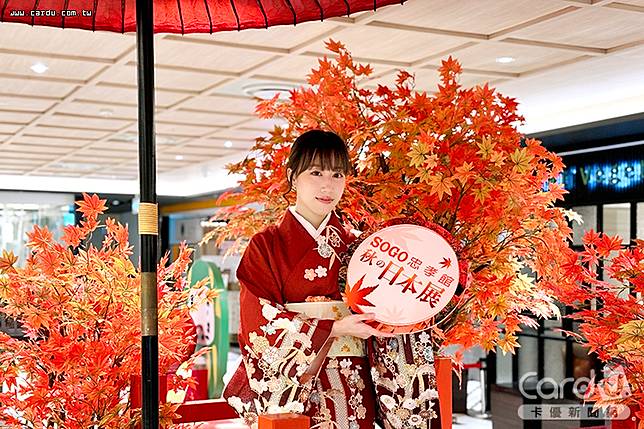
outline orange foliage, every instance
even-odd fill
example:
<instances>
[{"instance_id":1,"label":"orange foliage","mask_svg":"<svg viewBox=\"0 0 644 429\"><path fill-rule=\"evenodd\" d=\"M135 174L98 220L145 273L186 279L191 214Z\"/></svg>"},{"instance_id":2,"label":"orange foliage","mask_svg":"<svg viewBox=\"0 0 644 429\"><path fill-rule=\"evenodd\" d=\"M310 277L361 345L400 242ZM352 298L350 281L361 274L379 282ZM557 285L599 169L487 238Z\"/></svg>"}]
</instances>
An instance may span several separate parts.
<instances>
[{"instance_id":1,"label":"orange foliage","mask_svg":"<svg viewBox=\"0 0 644 429\"><path fill-rule=\"evenodd\" d=\"M456 309L438 329L446 344L453 343L468 347L479 343L489 350L497 346L513 352L520 323L532 323L522 312L544 317L558 314L553 295L572 286L558 262L571 253L567 243L571 233L565 211L554 205L566 192L554 181L563 169L561 158L547 150L537 141L524 138L515 127L523 120L517 113L517 102L486 85L469 88L459 86L460 63L451 58L443 61L439 71L441 82L434 94L414 91L414 75L400 70L394 86L364 84L372 72L371 66L356 63L341 43L330 41L326 47L333 52L333 59L323 58L308 77L309 86L291 91L289 100L274 99L258 102L257 113L263 119L280 119L286 125L275 127L268 138L258 138L249 156L241 162L229 166L230 172L244 174L240 192L222 196L239 204L223 210L217 217L229 220L227 226L213 230L203 241L216 236L219 241L249 237L266 226L278 221L288 204L293 202L293 193L285 197L285 164L291 144L300 133L313 127L333 130L346 139L356 172L348 178L345 195L338 208L345 221L362 231L398 217L411 217L443 226L462 245L458 256L470 266L470 278ZM262 203L262 210L248 208L247 203Z\"/></svg>"},{"instance_id":2,"label":"orange foliage","mask_svg":"<svg viewBox=\"0 0 644 429\"><path fill-rule=\"evenodd\" d=\"M562 302L574 308L573 319L579 321L579 334L568 332L588 348L589 352L596 353L599 359L610 369L622 372L626 379L622 381L613 375L591 385L587 397L601 406L611 404L639 405L639 419L644 420L644 301L641 297L644 293L644 240L636 240L633 247L622 250L620 237L597 233L591 230L584 236L583 243L584 249L579 252L576 259L567 261L566 266L570 277L577 280L579 287L561 296ZM608 280L604 281L600 278L598 269L600 263Z\"/></svg>"},{"instance_id":3,"label":"orange foliage","mask_svg":"<svg viewBox=\"0 0 644 429\"><path fill-rule=\"evenodd\" d=\"M127 241L127 228L108 218L103 226L97 217L105 210L104 201L95 196L84 195L84 200L77 203L83 215L82 226L67 226L64 230L63 243L55 243L49 230L36 226L28 235L32 254L23 268L16 267L16 257L9 252L3 251L0 261L0 313L19 322L25 335L24 339L16 339L0 333L0 383L6 390L0 389L0 418L7 426L43 428L55 423L59 428L126 428L136 421L135 413L130 413L127 398L131 375L140 373L140 274L130 261L131 247ZM185 360L193 343L189 310L184 304L188 293L183 275L190 261L191 250L183 246L177 261L167 266L167 256L158 267L160 373L166 373ZM100 248L85 244L96 228L106 228L107 232ZM167 420L172 416L177 406L164 404L161 410L161 420ZM178 378L172 382L180 388L187 386L192 380Z\"/></svg>"}]
</instances>

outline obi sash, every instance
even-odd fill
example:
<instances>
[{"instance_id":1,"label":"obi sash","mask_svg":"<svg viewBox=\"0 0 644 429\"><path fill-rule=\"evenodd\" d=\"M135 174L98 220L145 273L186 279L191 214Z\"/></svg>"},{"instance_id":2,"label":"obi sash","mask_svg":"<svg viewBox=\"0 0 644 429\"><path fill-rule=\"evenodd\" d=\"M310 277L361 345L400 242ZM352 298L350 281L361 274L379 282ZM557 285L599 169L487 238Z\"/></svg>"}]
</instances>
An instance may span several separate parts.
<instances>
[{"instance_id":1,"label":"obi sash","mask_svg":"<svg viewBox=\"0 0 644 429\"><path fill-rule=\"evenodd\" d=\"M342 301L324 301L322 302L306 302L290 303L284 304L287 310L299 313L311 318L337 320L351 314L346 304ZM351 336L334 337L334 341L326 357L362 357L366 356L366 350L365 341L359 338Z\"/></svg>"}]
</instances>

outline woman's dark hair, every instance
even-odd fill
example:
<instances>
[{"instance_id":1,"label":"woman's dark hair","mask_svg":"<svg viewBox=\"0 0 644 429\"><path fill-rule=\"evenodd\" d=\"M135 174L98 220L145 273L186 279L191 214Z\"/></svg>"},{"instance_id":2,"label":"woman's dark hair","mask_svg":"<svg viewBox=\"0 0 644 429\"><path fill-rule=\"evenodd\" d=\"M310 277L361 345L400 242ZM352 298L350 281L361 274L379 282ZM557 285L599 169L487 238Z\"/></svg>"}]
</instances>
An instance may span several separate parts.
<instances>
[{"instance_id":1,"label":"woman's dark hair","mask_svg":"<svg viewBox=\"0 0 644 429\"><path fill-rule=\"evenodd\" d=\"M342 138L333 132L320 130L315 129L305 132L296 139L291 149L287 163L287 169L291 170L287 177L290 192L294 178L304 171L310 168L313 162L319 163L322 170L341 170L345 175L351 171L351 167L348 150L346 145Z\"/></svg>"}]
</instances>

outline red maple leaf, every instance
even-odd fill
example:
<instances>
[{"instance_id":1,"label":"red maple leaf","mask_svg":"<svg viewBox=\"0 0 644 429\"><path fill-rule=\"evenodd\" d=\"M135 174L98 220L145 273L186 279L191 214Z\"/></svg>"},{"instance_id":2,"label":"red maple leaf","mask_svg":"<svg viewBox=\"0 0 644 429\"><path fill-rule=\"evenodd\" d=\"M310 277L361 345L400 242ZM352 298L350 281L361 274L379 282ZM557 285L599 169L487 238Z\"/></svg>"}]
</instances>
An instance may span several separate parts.
<instances>
[{"instance_id":1,"label":"red maple leaf","mask_svg":"<svg viewBox=\"0 0 644 429\"><path fill-rule=\"evenodd\" d=\"M37 250L48 247L53 241L53 236L46 226L42 228L35 224L32 232L28 232L27 235L29 240L27 246L31 247Z\"/></svg>"},{"instance_id":2,"label":"red maple leaf","mask_svg":"<svg viewBox=\"0 0 644 429\"><path fill-rule=\"evenodd\" d=\"M13 266L18 259L13 253L9 251L3 250L0 259L0 272L15 272L15 268Z\"/></svg>"},{"instance_id":3,"label":"red maple leaf","mask_svg":"<svg viewBox=\"0 0 644 429\"><path fill-rule=\"evenodd\" d=\"M442 268L449 268L451 265L451 259L447 258L443 258L443 260L438 264L440 264Z\"/></svg>"},{"instance_id":4,"label":"red maple leaf","mask_svg":"<svg viewBox=\"0 0 644 429\"><path fill-rule=\"evenodd\" d=\"M95 194L90 196L84 193L83 194L83 201L77 201L78 209L79 212L83 213L86 218L96 218L98 215L103 213L107 208L105 205L106 200L100 198Z\"/></svg>"},{"instance_id":5,"label":"red maple leaf","mask_svg":"<svg viewBox=\"0 0 644 429\"><path fill-rule=\"evenodd\" d=\"M378 286L361 288L365 275L356 282L354 286L348 285L343 295L344 302L355 312L360 313L364 312L359 308L360 305L374 307L372 303L365 298L367 296L373 292Z\"/></svg>"},{"instance_id":6,"label":"red maple leaf","mask_svg":"<svg viewBox=\"0 0 644 429\"><path fill-rule=\"evenodd\" d=\"M62 237L62 241L69 246L76 247L79 245L81 240L85 238L83 232L79 227L72 225L68 225L63 228L64 233Z\"/></svg>"}]
</instances>

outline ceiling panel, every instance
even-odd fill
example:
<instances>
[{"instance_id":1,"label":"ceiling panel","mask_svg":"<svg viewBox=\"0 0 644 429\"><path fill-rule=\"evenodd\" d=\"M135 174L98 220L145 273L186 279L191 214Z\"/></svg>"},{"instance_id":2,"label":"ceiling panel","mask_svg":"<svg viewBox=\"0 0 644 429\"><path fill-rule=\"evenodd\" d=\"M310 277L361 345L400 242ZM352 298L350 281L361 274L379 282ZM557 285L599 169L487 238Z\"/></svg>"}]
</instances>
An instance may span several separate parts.
<instances>
[{"instance_id":1,"label":"ceiling panel","mask_svg":"<svg viewBox=\"0 0 644 429\"><path fill-rule=\"evenodd\" d=\"M255 76L261 76L265 79L269 76L274 76L276 82L286 79L298 81L306 80L308 75L313 69L318 68L320 58L314 56L288 55L256 69L254 75L255 79L259 79ZM388 67L375 64L376 65L372 65L375 74L384 71Z\"/></svg>"},{"instance_id":2,"label":"ceiling panel","mask_svg":"<svg viewBox=\"0 0 644 429\"><path fill-rule=\"evenodd\" d=\"M45 56L53 54L67 55L67 56L76 54L81 57L113 60L132 47L135 42L135 36L128 34L120 34L105 32L92 32L68 28L64 29L49 27L37 27L37 32L31 27L23 24L3 23L0 27L0 40L11 40L10 46L12 50L22 50L34 52L41 52Z\"/></svg>"},{"instance_id":3,"label":"ceiling panel","mask_svg":"<svg viewBox=\"0 0 644 429\"><path fill-rule=\"evenodd\" d=\"M23 125L17 124L10 124L0 123L0 133L7 134L12 134L18 132L22 127L23 129Z\"/></svg>"},{"instance_id":4,"label":"ceiling panel","mask_svg":"<svg viewBox=\"0 0 644 429\"><path fill-rule=\"evenodd\" d=\"M250 51L246 51L242 54L237 50L227 47L216 46L200 43L188 43L188 38L183 41L169 40L162 39L157 44L155 48L155 55L157 63L165 65L184 66L189 65L194 68L201 68L211 70L220 70L228 72L241 72L271 58L271 54Z\"/></svg>"},{"instance_id":5,"label":"ceiling panel","mask_svg":"<svg viewBox=\"0 0 644 429\"><path fill-rule=\"evenodd\" d=\"M37 135L25 133L25 135L20 136L15 139L15 143L26 145L38 146L40 145L49 147L64 148L69 148L67 150L90 144L92 140L82 139L73 139L68 135L64 135L59 138L48 134L41 135ZM49 128L44 128L42 132L46 134Z\"/></svg>"},{"instance_id":6,"label":"ceiling panel","mask_svg":"<svg viewBox=\"0 0 644 429\"><path fill-rule=\"evenodd\" d=\"M0 88L0 108L16 111L39 112L44 112L55 104L58 100L49 100L45 98L40 98L43 96L25 97L6 95L5 88Z\"/></svg>"},{"instance_id":7,"label":"ceiling panel","mask_svg":"<svg viewBox=\"0 0 644 429\"><path fill-rule=\"evenodd\" d=\"M198 137L207 134L216 130L216 127L207 127L187 125L170 124L159 122L158 121L155 127L157 133L163 133L172 135L187 136L193 136Z\"/></svg>"},{"instance_id":8,"label":"ceiling panel","mask_svg":"<svg viewBox=\"0 0 644 429\"><path fill-rule=\"evenodd\" d=\"M136 105L132 106L124 106L112 104L108 102L100 102L100 103L75 100L60 106L57 110L58 112L66 114L92 116L108 118L122 118L136 120L138 115L138 109Z\"/></svg>"},{"instance_id":9,"label":"ceiling panel","mask_svg":"<svg viewBox=\"0 0 644 429\"><path fill-rule=\"evenodd\" d=\"M62 98L76 88L76 86L72 84L40 80L27 76L23 79L17 79L4 77L0 77L0 87L2 90L3 94L13 95L40 96L44 96Z\"/></svg>"},{"instance_id":10,"label":"ceiling panel","mask_svg":"<svg viewBox=\"0 0 644 429\"><path fill-rule=\"evenodd\" d=\"M0 121L8 123L21 124L26 124L32 121L39 116L38 114L12 111L3 110L2 111L0 107Z\"/></svg>"},{"instance_id":11,"label":"ceiling panel","mask_svg":"<svg viewBox=\"0 0 644 429\"><path fill-rule=\"evenodd\" d=\"M518 31L512 34L513 37L573 45L585 46L606 49L630 42L642 40L644 36L644 13L631 12L605 7L583 8L574 13L562 16Z\"/></svg>"},{"instance_id":12,"label":"ceiling panel","mask_svg":"<svg viewBox=\"0 0 644 429\"><path fill-rule=\"evenodd\" d=\"M39 126L30 127L30 131L33 135L44 136L61 137L59 138L71 137L85 139L98 139L106 136L110 133L106 131L90 130L67 128L63 128L51 126L37 125Z\"/></svg>"},{"instance_id":13,"label":"ceiling panel","mask_svg":"<svg viewBox=\"0 0 644 429\"><path fill-rule=\"evenodd\" d=\"M200 157L204 156L209 157L217 157L228 154L232 151L227 148L223 147L223 143L220 142L217 147L213 144L212 146L193 146L189 144L180 147L174 148L168 148L164 153L170 156L183 155Z\"/></svg>"},{"instance_id":14,"label":"ceiling panel","mask_svg":"<svg viewBox=\"0 0 644 429\"><path fill-rule=\"evenodd\" d=\"M3 154L14 152L24 154L30 154L25 156L31 156L31 154L48 153L54 155L58 155L66 153L69 151L69 148L64 146L48 145L50 146L40 145L33 145L16 143L12 143L4 146L0 149Z\"/></svg>"},{"instance_id":15,"label":"ceiling panel","mask_svg":"<svg viewBox=\"0 0 644 429\"><path fill-rule=\"evenodd\" d=\"M87 117L64 114L54 114L54 115L44 118L39 123L43 125L55 126L72 127L83 129L91 129L113 131L118 130L133 122L128 120L109 119L100 117L96 118L87 116Z\"/></svg>"},{"instance_id":16,"label":"ceiling panel","mask_svg":"<svg viewBox=\"0 0 644 429\"><path fill-rule=\"evenodd\" d=\"M97 101L104 102L125 103L137 105L137 91L135 87L127 88L122 87L106 86L96 85L98 86L88 86L84 87L75 94L74 98L85 101ZM155 93L155 100L158 106L166 107L176 103L187 97L185 94L157 90Z\"/></svg>"},{"instance_id":17,"label":"ceiling panel","mask_svg":"<svg viewBox=\"0 0 644 429\"><path fill-rule=\"evenodd\" d=\"M236 44L251 45L284 49L290 49L307 41L320 36L336 28L337 24L327 21L323 22L315 21L317 22L303 23L293 26L283 26L271 27L267 29L251 29L238 32L222 32L211 35L194 35L186 36L187 39L192 38L204 40L213 40Z\"/></svg>"},{"instance_id":18,"label":"ceiling panel","mask_svg":"<svg viewBox=\"0 0 644 429\"><path fill-rule=\"evenodd\" d=\"M430 28L472 33L489 34L524 22L538 16L550 13L570 5L570 3L562 0L501 0L482 2L478 0L425 0L408 2L401 7L395 7L387 8L377 15L377 21Z\"/></svg>"},{"instance_id":19,"label":"ceiling panel","mask_svg":"<svg viewBox=\"0 0 644 429\"><path fill-rule=\"evenodd\" d=\"M251 130L238 128L236 129L227 129L219 131L213 134L212 137L217 137L226 140L246 140L244 141L253 140L262 136L268 136L268 133L256 130Z\"/></svg>"},{"instance_id":20,"label":"ceiling panel","mask_svg":"<svg viewBox=\"0 0 644 429\"><path fill-rule=\"evenodd\" d=\"M218 127L234 125L245 119L245 116L235 115L229 115L213 113L178 110L160 112L156 117L159 122L167 121L178 122L189 124L202 125Z\"/></svg>"},{"instance_id":21,"label":"ceiling panel","mask_svg":"<svg viewBox=\"0 0 644 429\"><path fill-rule=\"evenodd\" d=\"M210 73L206 70L202 73L179 70L174 70L160 67L155 70L155 84L157 88L173 89L193 91L202 91L211 86L223 81L226 77ZM104 75L101 79L101 81L121 84L136 85L137 79L137 73L136 64L128 64L111 69L109 73Z\"/></svg>"},{"instance_id":22,"label":"ceiling panel","mask_svg":"<svg viewBox=\"0 0 644 429\"><path fill-rule=\"evenodd\" d=\"M256 104L256 100L250 97L239 97L219 95L211 95L209 96L198 96L190 99L183 103L181 107L185 108L217 112L243 113L251 115L253 114Z\"/></svg>"},{"instance_id":23,"label":"ceiling panel","mask_svg":"<svg viewBox=\"0 0 644 429\"><path fill-rule=\"evenodd\" d=\"M366 27L351 27L344 29L333 36L334 40L342 41L355 57L370 59L381 59L385 61L396 61L410 63L460 45L463 43L463 39L459 38L423 33L414 33L411 38L409 32L395 29ZM328 53L324 46L324 42L320 41L312 45L309 50L322 55Z\"/></svg>"},{"instance_id":24,"label":"ceiling panel","mask_svg":"<svg viewBox=\"0 0 644 429\"><path fill-rule=\"evenodd\" d=\"M2 62L0 62L0 73L17 74L24 74L36 78L39 76L50 78L74 79L83 81L88 80L106 66L105 64L91 62L89 61L75 61L63 59L44 59L41 57L28 55L6 54L2 54ZM38 63L42 63L48 67L47 71L40 75L34 72L29 68Z\"/></svg>"},{"instance_id":25,"label":"ceiling panel","mask_svg":"<svg viewBox=\"0 0 644 429\"><path fill-rule=\"evenodd\" d=\"M482 71L490 71L504 73L521 73L559 63L581 57L580 53L574 51L521 45L511 43L495 42L487 42L483 45L477 45L460 50L457 55L464 69L474 69ZM515 60L509 63L500 63L495 60L502 57L509 57ZM433 64L440 65L440 59L436 59Z\"/></svg>"}]
</instances>

